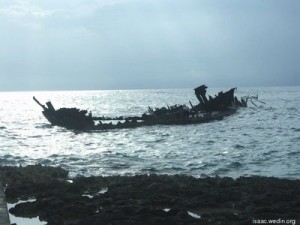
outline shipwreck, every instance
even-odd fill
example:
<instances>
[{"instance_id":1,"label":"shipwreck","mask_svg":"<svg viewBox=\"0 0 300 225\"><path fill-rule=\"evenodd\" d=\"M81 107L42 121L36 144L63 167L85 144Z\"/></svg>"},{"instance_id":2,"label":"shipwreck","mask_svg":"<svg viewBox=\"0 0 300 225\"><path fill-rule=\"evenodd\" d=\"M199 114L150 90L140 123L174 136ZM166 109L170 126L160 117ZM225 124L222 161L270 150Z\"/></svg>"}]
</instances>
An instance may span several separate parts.
<instances>
[{"instance_id":1,"label":"shipwreck","mask_svg":"<svg viewBox=\"0 0 300 225\"><path fill-rule=\"evenodd\" d=\"M202 85L194 89L196 97L199 101L198 105L193 105L189 100L190 108L186 105L176 105L152 109L154 108L149 107L147 112L139 116L132 116L128 117L124 116L114 117L95 117L86 110L82 110L77 108L61 108L56 110L50 101L43 105L34 97L35 102L43 108L42 112L44 116L52 125L64 127L68 129L79 130L103 130L127 128L134 128L143 126L160 125L176 125L197 124L211 122L216 120L220 120L235 113L240 107L247 107L247 97L243 97L239 100L234 94L237 89L233 88L225 92L220 92L214 97L208 96L207 99L206 92L207 86Z\"/></svg>"}]
</instances>

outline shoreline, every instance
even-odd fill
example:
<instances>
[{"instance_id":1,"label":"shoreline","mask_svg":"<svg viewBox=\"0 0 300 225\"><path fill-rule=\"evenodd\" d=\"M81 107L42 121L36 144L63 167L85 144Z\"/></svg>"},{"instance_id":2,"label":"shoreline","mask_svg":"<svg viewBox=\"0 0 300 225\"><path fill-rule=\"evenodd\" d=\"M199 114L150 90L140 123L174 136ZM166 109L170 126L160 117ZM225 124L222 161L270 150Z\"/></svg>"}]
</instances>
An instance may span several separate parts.
<instances>
[{"instance_id":1,"label":"shoreline","mask_svg":"<svg viewBox=\"0 0 300 225\"><path fill-rule=\"evenodd\" d=\"M217 177L197 178L185 175L155 175L115 176L105 177L97 176L85 177L81 176L70 178L67 171L61 168L37 165L22 167L0 167L0 180L5 188L6 200L10 203L15 203L19 200L35 199L30 201L18 204L9 211L16 216L29 217L38 217L42 220L47 221L47 225L56 225L61 224L72 225L80 225L87 224L91 225L106 224L147 224L151 225L202 224L257 224L263 220L276 220L280 222L290 222L289 224L300 222L300 180L292 180L280 178L255 176L251 177L240 177L235 179L228 177Z\"/></svg>"}]
</instances>

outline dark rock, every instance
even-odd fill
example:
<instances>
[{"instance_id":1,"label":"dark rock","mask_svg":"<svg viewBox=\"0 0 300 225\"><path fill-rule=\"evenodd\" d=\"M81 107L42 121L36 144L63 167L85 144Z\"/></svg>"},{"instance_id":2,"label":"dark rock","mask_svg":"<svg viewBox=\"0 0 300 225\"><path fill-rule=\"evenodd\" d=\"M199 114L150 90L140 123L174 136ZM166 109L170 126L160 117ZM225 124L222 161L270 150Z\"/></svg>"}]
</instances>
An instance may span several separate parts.
<instances>
[{"instance_id":1,"label":"dark rock","mask_svg":"<svg viewBox=\"0 0 300 225\"><path fill-rule=\"evenodd\" d=\"M42 220L48 221L48 225L56 225L60 224L75 225L123 224L164 225L189 225L200 224L204 225L225 224L252 224L252 218L287 218L298 219L300 212L300 181L265 177L242 177L235 180L231 178L210 177L202 179L181 175L168 176L164 175L141 175L129 177L116 176L112 177L75 177L72 184L67 182L66 171L56 168L49 168L38 165L27 167L0 167L0 178L2 183L7 183L6 194L8 200L35 198L35 202L18 204L10 211L16 215L21 215L27 217L39 216ZM202 219L196 219L189 215L188 211L199 211ZM107 192L103 194L97 193L104 188L108 188ZM81 196L87 194L94 196L93 198ZM164 208L171 208L167 213ZM35 174L38 178L34 177L31 173Z\"/></svg>"},{"instance_id":2,"label":"dark rock","mask_svg":"<svg viewBox=\"0 0 300 225\"><path fill-rule=\"evenodd\" d=\"M63 202L60 198L54 197L48 197L50 198L46 198L38 199L37 204L37 208L42 211L44 210L53 209L58 209L63 207L64 205L64 200Z\"/></svg>"},{"instance_id":3,"label":"dark rock","mask_svg":"<svg viewBox=\"0 0 300 225\"><path fill-rule=\"evenodd\" d=\"M30 218L37 217L38 215L38 211L36 206L36 202L23 202L25 203L20 203L16 205L8 211L12 214L19 217L26 217Z\"/></svg>"}]
</instances>

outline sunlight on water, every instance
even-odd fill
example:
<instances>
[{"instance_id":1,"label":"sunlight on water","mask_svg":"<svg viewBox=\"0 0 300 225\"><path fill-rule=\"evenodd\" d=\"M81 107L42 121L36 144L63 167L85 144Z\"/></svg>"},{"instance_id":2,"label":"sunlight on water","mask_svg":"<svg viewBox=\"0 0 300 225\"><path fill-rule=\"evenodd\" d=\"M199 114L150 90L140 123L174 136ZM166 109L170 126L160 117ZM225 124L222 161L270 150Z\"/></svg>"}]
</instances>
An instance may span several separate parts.
<instances>
[{"instance_id":1,"label":"sunlight on water","mask_svg":"<svg viewBox=\"0 0 300 225\"><path fill-rule=\"evenodd\" d=\"M299 154L298 147L300 143L300 126L299 122L300 114L300 87L290 87L288 88L240 88L237 92L238 97L258 94L260 99L267 104L250 105L247 109L242 109L236 114L221 121L206 124L179 126L155 126L130 129L107 131L83 132L77 133L58 127L52 127L41 113L42 108L33 101L33 95L43 104L50 100L56 109L63 107L75 107L92 111L94 116L119 116L140 115L148 110L148 106L159 107L176 104L184 104L189 105L189 100L196 105L198 101L195 97L192 89L170 90L95 91L25 92L0 93L0 139L0 155L1 165L23 165L40 163L45 165L60 166L70 170L72 175L80 174L89 175L107 175L153 173L164 173L171 174L178 173L199 176L212 175L231 176L249 175L253 174L295 178L300 178ZM208 89L208 95L214 95L222 89Z\"/></svg>"}]
</instances>

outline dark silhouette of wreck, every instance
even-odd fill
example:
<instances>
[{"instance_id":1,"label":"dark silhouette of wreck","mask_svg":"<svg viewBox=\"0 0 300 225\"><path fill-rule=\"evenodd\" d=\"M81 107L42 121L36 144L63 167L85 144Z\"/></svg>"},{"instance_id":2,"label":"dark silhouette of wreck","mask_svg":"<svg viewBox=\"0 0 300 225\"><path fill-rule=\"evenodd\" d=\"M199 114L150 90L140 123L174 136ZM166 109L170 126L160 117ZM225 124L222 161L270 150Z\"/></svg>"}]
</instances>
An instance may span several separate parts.
<instances>
[{"instance_id":1,"label":"dark silhouette of wreck","mask_svg":"<svg viewBox=\"0 0 300 225\"><path fill-rule=\"evenodd\" d=\"M34 97L33 98L43 109L43 114L48 121L53 125L61 126L68 129L83 130L102 130L126 128L131 128L154 125L179 125L204 123L222 119L227 116L234 114L239 107L247 107L247 98L243 98L239 101L234 95L236 88L233 88L226 92L220 92L214 97L206 97L206 92L207 86L202 85L194 89L196 96L200 104L193 106L190 101L191 108L185 105L177 105L153 109L149 107L148 112L147 112L140 116L123 117L123 116L111 118L109 117L94 117L86 110L82 110L75 108L61 108L56 111L51 102L47 102L46 106L42 104Z\"/></svg>"}]
</instances>

